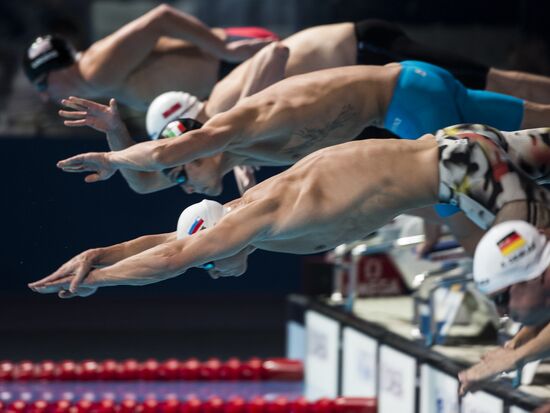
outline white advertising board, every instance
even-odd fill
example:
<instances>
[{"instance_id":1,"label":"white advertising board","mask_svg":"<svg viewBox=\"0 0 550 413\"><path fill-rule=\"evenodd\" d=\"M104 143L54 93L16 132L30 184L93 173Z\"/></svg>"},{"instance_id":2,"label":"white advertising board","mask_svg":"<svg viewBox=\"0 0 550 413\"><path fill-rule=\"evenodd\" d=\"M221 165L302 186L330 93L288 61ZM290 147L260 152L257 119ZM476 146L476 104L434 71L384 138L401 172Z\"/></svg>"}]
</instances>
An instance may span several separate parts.
<instances>
[{"instance_id":1,"label":"white advertising board","mask_svg":"<svg viewBox=\"0 0 550 413\"><path fill-rule=\"evenodd\" d=\"M412 357L385 345L381 345L379 355L379 408L378 413L415 413L416 391L416 360Z\"/></svg>"},{"instance_id":2,"label":"white advertising board","mask_svg":"<svg viewBox=\"0 0 550 413\"><path fill-rule=\"evenodd\" d=\"M306 312L306 342L305 377L305 397L312 401L323 397L335 398L338 394L338 361L340 327L338 322L311 310Z\"/></svg>"},{"instance_id":3,"label":"white advertising board","mask_svg":"<svg viewBox=\"0 0 550 413\"><path fill-rule=\"evenodd\" d=\"M469 393L463 397L462 402L462 413L502 413L504 406L504 401L494 396L482 391L478 391L474 393Z\"/></svg>"},{"instance_id":4,"label":"white advertising board","mask_svg":"<svg viewBox=\"0 0 550 413\"><path fill-rule=\"evenodd\" d=\"M378 344L376 340L350 327L343 328L342 379L342 395L349 397L377 397L377 358Z\"/></svg>"},{"instance_id":5,"label":"white advertising board","mask_svg":"<svg viewBox=\"0 0 550 413\"><path fill-rule=\"evenodd\" d=\"M459 409L459 400L458 393L459 383L457 379L434 368L428 365L422 364L420 374L421 374L420 387L420 413L458 413Z\"/></svg>"}]
</instances>

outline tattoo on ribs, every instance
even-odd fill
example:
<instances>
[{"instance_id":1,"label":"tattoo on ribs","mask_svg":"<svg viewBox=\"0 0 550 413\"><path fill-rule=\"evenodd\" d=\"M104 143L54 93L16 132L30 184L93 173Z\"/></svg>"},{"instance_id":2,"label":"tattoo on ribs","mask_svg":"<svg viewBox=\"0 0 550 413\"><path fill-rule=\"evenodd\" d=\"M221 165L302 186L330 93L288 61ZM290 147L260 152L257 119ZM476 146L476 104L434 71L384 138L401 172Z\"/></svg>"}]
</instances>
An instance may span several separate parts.
<instances>
[{"instance_id":1,"label":"tattoo on ribs","mask_svg":"<svg viewBox=\"0 0 550 413\"><path fill-rule=\"evenodd\" d=\"M344 105L340 112L336 117L336 118L330 121L324 126L320 128L304 128L294 133L294 137L300 138L301 143L287 149L287 153L293 153L315 145L326 138L335 130L346 125L347 123L358 115L358 111L354 110L351 104Z\"/></svg>"}]
</instances>

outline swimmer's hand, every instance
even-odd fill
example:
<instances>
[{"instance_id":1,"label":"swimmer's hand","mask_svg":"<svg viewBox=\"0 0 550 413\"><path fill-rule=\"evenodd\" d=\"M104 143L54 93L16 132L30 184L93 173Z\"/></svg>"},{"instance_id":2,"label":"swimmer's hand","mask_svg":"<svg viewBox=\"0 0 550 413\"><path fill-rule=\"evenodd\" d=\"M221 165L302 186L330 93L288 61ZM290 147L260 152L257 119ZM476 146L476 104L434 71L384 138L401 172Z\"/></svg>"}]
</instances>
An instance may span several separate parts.
<instances>
[{"instance_id":1,"label":"swimmer's hand","mask_svg":"<svg viewBox=\"0 0 550 413\"><path fill-rule=\"evenodd\" d=\"M57 270L48 276L35 282L28 284L29 288L36 292L45 294L52 293L57 293L60 298L70 298L76 296L86 297L94 293L98 289L90 285L81 285L94 269L99 267L100 251L96 249L91 249L77 255L57 269Z\"/></svg>"},{"instance_id":2,"label":"swimmer's hand","mask_svg":"<svg viewBox=\"0 0 550 413\"><path fill-rule=\"evenodd\" d=\"M59 298L65 299L69 298L80 297L84 298L89 296L93 294L97 291L97 287L85 286L81 286L76 289L75 292L71 292L68 288L70 281L69 276L64 282L62 281L55 282L50 285L43 287L38 287L32 291L43 294L47 294L56 293Z\"/></svg>"},{"instance_id":3,"label":"swimmer's hand","mask_svg":"<svg viewBox=\"0 0 550 413\"><path fill-rule=\"evenodd\" d=\"M253 56L257 52L270 43L276 39L268 38L264 39L245 39L227 43L224 54L223 59L229 62L241 62Z\"/></svg>"},{"instance_id":4,"label":"swimmer's hand","mask_svg":"<svg viewBox=\"0 0 550 413\"><path fill-rule=\"evenodd\" d=\"M467 392L472 390L478 382L489 379L501 373L509 371L519 367L520 361L517 351L507 348L498 348L485 354L480 362L470 368L459 373L458 377L461 383L460 388L460 394L463 395Z\"/></svg>"},{"instance_id":5,"label":"swimmer's hand","mask_svg":"<svg viewBox=\"0 0 550 413\"><path fill-rule=\"evenodd\" d=\"M56 166L66 172L74 173L93 172L85 177L85 182L90 183L109 179L118 170L109 159L109 153L101 152L93 153L80 154L58 162Z\"/></svg>"},{"instance_id":6,"label":"swimmer's hand","mask_svg":"<svg viewBox=\"0 0 550 413\"><path fill-rule=\"evenodd\" d=\"M67 99L63 99L61 102L64 106L74 110L59 110L58 114L65 119L64 124L69 127L78 127L87 126L104 133L112 132L126 127L120 117L118 110L116 99L110 99L109 106L72 96Z\"/></svg>"}]
</instances>

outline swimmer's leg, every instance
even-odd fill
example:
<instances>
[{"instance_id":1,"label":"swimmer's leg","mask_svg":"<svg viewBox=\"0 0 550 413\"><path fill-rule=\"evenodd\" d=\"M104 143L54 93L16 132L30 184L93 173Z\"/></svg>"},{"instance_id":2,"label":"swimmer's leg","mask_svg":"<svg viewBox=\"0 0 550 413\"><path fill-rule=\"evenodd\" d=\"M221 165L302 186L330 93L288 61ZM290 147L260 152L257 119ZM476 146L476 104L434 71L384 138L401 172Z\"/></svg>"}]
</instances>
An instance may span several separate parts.
<instances>
[{"instance_id":1,"label":"swimmer's leg","mask_svg":"<svg viewBox=\"0 0 550 413\"><path fill-rule=\"evenodd\" d=\"M545 104L550 104L550 77L523 72L490 68L487 75L486 90L492 91L515 96L519 98Z\"/></svg>"},{"instance_id":2,"label":"swimmer's leg","mask_svg":"<svg viewBox=\"0 0 550 413\"><path fill-rule=\"evenodd\" d=\"M463 56L458 55L452 51L448 51L419 42L410 37L402 28L395 24L380 19L368 19L355 23L355 31L358 42L358 53L357 64L382 65L392 62L398 62L406 60L412 60L425 62L442 67L450 72L467 87L475 89L485 89L489 67Z\"/></svg>"},{"instance_id":3,"label":"swimmer's leg","mask_svg":"<svg viewBox=\"0 0 550 413\"><path fill-rule=\"evenodd\" d=\"M536 103L529 101L524 101L524 111L523 120L521 124L521 129L525 129L536 128L543 126L550 125L550 104L546 104Z\"/></svg>"},{"instance_id":4,"label":"swimmer's leg","mask_svg":"<svg viewBox=\"0 0 550 413\"><path fill-rule=\"evenodd\" d=\"M531 102L508 95L488 91L484 91L469 89L463 89L458 95L457 100L464 123L480 123L492 126L502 130L507 130L509 131L542 127L550 125L550 105Z\"/></svg>"},{"instance_id":5,"label":"swimmer's leg","mask_svg":"<svg viewBox=\"0 0 550 413\"><path fill-rule=\"evenodd\" d=\"M508 132L501 132L505 141L501 146L506 152L512 163L528 176L532 179L536 180L538 184L550 183L550 128L539 128Z\"/></svg>"}]
</instances>

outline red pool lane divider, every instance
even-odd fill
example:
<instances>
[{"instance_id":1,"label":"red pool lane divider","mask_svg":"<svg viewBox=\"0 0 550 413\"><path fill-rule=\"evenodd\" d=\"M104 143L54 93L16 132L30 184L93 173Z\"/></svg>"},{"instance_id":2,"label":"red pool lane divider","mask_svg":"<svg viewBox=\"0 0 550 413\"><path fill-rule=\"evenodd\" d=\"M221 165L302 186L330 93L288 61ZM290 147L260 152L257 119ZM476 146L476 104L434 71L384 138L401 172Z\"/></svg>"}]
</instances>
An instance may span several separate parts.
<instances>
[{"instance_id":1,"label":"red pool lane divider","mask_svg":"<svg viewBox=\"0 0 550 413\"><path fill-rule=\"evenodd\" d=\"M312 402L308 401L304 398L289 400L283 397L278 397L272 400L267 400L261 397L256 397L248 401L238 396L233 397L225 401L215 395L206 400L191 398L181 401L175 398L159 401L155 399L148 399L140 403L130 399L117 403L112 400L106 399L96 402L81 400L73 403L65 400L50 402L40 400L27 403L21 400L4 405L0 401L0 413L377 413L377 407L376 398L352 398L322 399Z\"/></svg>"},{"instance_id":2,"label":"red pool lane divider","mask_svg":"<svg viewBox=\"0 0 550 413\"><path fill-rule=\"evenodd\" d=\"M266 359L252 358L243 362L237 358L231 358L225 361L215 358L204 361L192 358L187 360L170 359L160 362L154 359L149 359L141 362L131 359L121 361L111 360L98 361L86 360L78 362L71 360L56 362L48 360L35 363L28 361L15 362L7 361L0 361L0 381L32 381L36 380L51 381L70 381L123 380L127 381L138 380L204 380L208 381L217 380L282 380L295 381L303 379L303 365L301 361L282 358L272 358Z\"/></svg>"}]
</instances>

